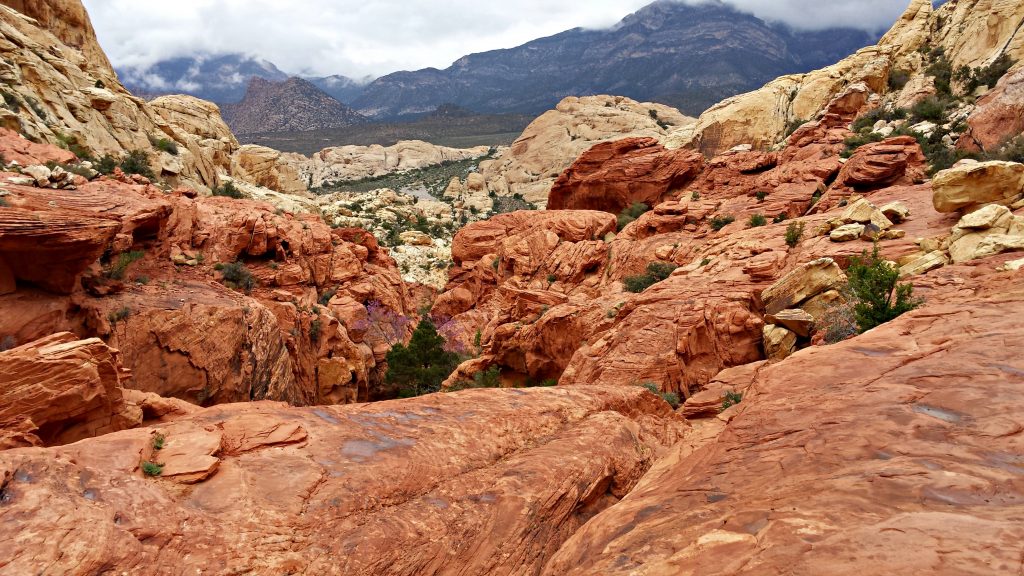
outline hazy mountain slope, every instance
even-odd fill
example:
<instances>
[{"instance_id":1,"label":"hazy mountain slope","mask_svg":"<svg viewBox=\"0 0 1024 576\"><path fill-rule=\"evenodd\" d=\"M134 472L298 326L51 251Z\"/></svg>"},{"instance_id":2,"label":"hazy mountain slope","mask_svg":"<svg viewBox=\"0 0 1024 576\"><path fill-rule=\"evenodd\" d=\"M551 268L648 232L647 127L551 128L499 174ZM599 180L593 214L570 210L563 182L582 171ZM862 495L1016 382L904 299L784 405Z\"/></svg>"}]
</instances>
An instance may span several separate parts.
<instances>
[{"instance_id":1,"label":"hazy mountain slope","mask_svg":"<svg viewBox=\"0 0 1024 576\"><path fill-rule=\"evenodd\" d=\"M327 94L308 81L295 77L279 83L257 77L252 79L244 99L240 103L224 105L222 110L225 120L234 132L241 134L259 132L303 131L343 127L365 121L364 117Z\"/></svg>"},{"instance_id":2,"label":"hazy mountain slope","mask_svg":"<svg viewBox=\"0 0 1024 576\"><path fill-rule=\"evenodd\" d=\"M724 97L756 88L782 74L808 71L833 62L875 40L865 32L847 29L818 32L795 32L717 3L692 6L660 0L629 16L614 27L604 30L574 29L513 48L465 56L446 70L429 69L391 74L372 82L352 105L365 115L387 117L426 112L447 101L481 112L536 112L549 108L565 96L604 93L662 102L696 114Z\"/></svg>"}]
</instances>

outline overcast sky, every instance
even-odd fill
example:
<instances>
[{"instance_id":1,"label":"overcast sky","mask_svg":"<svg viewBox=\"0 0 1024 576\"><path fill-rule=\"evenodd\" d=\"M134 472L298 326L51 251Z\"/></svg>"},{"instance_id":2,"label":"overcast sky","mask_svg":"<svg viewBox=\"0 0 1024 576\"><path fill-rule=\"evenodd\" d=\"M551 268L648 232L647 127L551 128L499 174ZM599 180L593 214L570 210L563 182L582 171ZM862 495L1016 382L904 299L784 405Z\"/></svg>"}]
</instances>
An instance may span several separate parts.
<instances>
[{"instance_id":1,"label":"overcast sky","mask_svg":"<svg viewBox=\"0 0 1024 576\"><path fill-rule=\"evenodd\" d=\"M288 73L314 75L341 74L356 78L427 67L445 68L464 54L514 46L575 27L608 27L652 0L291 0L176 0L172 1L84 0L104 49L117 67L144 67L162 59L204 53L245 53L269 60ZM798 27L856 26L873 30L887 28L903 12L910 0L725 0L763 18L783 21Z\"/></svg>"}]
</instances>

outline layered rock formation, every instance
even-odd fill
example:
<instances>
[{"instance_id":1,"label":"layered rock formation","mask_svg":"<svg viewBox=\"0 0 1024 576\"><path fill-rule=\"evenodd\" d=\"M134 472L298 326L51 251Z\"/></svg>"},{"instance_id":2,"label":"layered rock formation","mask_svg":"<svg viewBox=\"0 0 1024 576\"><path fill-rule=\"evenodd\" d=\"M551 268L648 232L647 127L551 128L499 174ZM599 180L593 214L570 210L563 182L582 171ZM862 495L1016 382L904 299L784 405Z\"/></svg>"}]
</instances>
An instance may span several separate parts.
<instances>
[{"instance_id":1,"label":"layered rock formation","mask_svg":"<svg viewBox=\"0 0 1024 576\"><path fill-rule=\"evenodd\" d=\"M755 91L724 100L701 114L693 131L682 143L712 156L738 145L748 145L762 149L770 148L782 140L788 124L815 119L842 87L862 81L876 96L890 92L889 77L898 70L913 78L892 97L903 107L935 91L923 74L928 64L918 48L941 48L954 69L964 66L975 67L989 64L1003 53L1017 61L1024 59L1024 39L1019 24L1024 18L1024 7L1011 0L965 0L947 3L933 11L931 0L914 0L900 21L874 46L865 48L834 65L807 74L784 76Z\"/></svg>"},{"instance_id":2,"label":"layered rock formation","mask_svg":"<svg viewBox=\"0 0 1024 576\"><path fill-rule=\"evenodd\" d=\"M166 96L148 103L130 94L121 84L99 46L85 10L78 1L50 0L44 2L7 2L0 6L0 55L6 63L0 74L6 85L3 91L4 105L0 112L0 126L18 132L34 142L45 142L68 148L80 157L122 156L133 150L146 151L155 174L173 186L181 184L204 192L221 185L223 176L232 176L262 187L273 183L260 175L249 172L233 173L232 156L238 148L238 143L223 120L217 105L187 96ZM280 184L279 191L294 192L304 185L292 179ZM175 144L176 152L167 152L168 146L156 146L161 139Z\"/></svg>"},{"instance_id":3,"label":"layered rock formation","mask_svg":"<svg viewBox=\"0 0 1024 576\"><path fill-rule=\"evenodd\" d=\"M357 407L298 409L271 403L217 407L154 428L128 431L63 448L14 450L0 453L0 473L4 497L0 520L11 527L11 536L1 543L6 569L21 573L46 569L85 574L113 565L119 570L146 572L161 564L182 573L208 570L334 574L538 572L563 541L594 515L614 504L631 490L656 459L686 431L686 425L665 403L643 389L597 388L520 391L475 391ZM44 523L66 534L57 547L38 529ZM162 466L159 477L143 476L143 461ZM154 450L154 435L159 434L161 450Z\"/></svg>"},{"instance_id":4,"label":"layered rock formation","mask_svg":"<svg viewBox=\"0 0 1024 576\"><path fill-rule=\"evenodd\" d=\"M463 149L440 146L420 141L403 141L391 146L344 146L327 148L307 158L297 154L286 154L284 158L301 176L302 180L312 188L319 188L331 183L335 184L375 177L395 172L401 172L423 168L441 163L482 157L488 154L489 148L485 146Z\"/></svg>"},{"instance_id":5,"label":"layered rock formation","mask_svg":"<svg viewBox=\"0 0 1024 576\"><path fill-rule=\"evenodd\" d=\"M0 353L0 450L21 446L65 444L138 426L142 420L142 410L125 401L123 385L128 376L122 367L117 352L96 338L80 341L71 333L61 333Z\"/></svg>"},{"instance_id":6,"label":"layered rock formation","mask_svg":"<svg viewBox=\"0 0 1024 576\"><path fill-rule=\"evenodd\" d=\"M6 185L0 224L0 306L13 312L0 318L0 334L21 343L66 329L82 337L101 336L121 350L125 366L134 370L132 388L202 404L268 399L284 400L298 405L363 401L380 392L378 365L391 345L348 316L335 316L331 307L334 300L361 306L373 304L405 317L415 307L394 262L364 231L333 230L316 217L285 214L266 204L226 198L194 198L195 192L181 189L170 193L123 177L123 181L105 178L80 184L76 190L47 190L16 184Z\"/></svg>"},{"instance_id":7,"label":"layered rock formation","mask_svg":"<svg viewBox=\"0 0 1024 576\"><path fill-rule=\"evenodd\" d=\"M580 156L555 182L550 192L547 207L554 210L569 209L591 209L617 213L637 202L651 206L658 204L670 191L680 189L690 183L703 168L704 157L694 152L680 150L670 151L659 145L655 139L633 138L598 144Z\"/></svg>"},{"instance_id":8,"label":"layered rock formation","mask_svg":"<svg viewBox=\"0 0 1024 576\"><path fill-rule=\"evenodd\" d=\"M536 205L545 206L554 180L585 151L598 143L630 136L654 138L661 141L673 134L682 139L694 121L676 110L660 104L640 103L624 97L604 96L569 97L531 123L509 149L494 160L483 162L479 168L484 180L483 195L518 196Z\"/></svg>"}]
</instances>

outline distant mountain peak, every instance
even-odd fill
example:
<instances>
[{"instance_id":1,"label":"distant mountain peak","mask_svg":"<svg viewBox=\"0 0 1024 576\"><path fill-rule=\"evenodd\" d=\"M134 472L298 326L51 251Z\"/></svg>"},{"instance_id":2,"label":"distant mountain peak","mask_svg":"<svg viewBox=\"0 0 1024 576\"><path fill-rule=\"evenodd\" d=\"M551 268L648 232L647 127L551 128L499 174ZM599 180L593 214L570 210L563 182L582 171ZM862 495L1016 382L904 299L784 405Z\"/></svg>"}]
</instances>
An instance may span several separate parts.
<instances>
[{"instance_id":1,"label":"distant mountain peak","mask_svg":"<svg viewBox=\"0 0 1024 576\"><path fill-rule=\"evenodd\" d=\"M245 134L271 132L306 131L344 127L363 122L367 119L332 97L307 80L297 77L292 77L277 82L258 77L252 77L242 102L222 106L223 117L236 134Z\"/></svg>"}]
</instances>

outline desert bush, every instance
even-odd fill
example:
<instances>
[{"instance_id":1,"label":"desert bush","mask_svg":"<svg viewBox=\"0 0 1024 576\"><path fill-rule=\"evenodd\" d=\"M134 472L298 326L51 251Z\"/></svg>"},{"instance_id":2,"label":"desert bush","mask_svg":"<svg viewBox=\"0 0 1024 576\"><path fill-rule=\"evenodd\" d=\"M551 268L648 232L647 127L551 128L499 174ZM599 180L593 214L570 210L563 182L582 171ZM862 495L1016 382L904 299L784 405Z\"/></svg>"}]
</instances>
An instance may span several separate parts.
<instances>
[{"instance_id":1,"label":"desert bush","mask_svg":"<svg viewBox=\"0 0 1024 576\"><path fill-rule=\"evenodd\" d=\"M799 243L805 231L805 224L802 222L791 222L787 227L785 235L785 243L791 248L795 248Z\"/></svg>"},{"instance_id":2,"label":"desert bush","mask_svg":"<svg viewBox=\"0 0 1024 576\"><path fill-rule=\"evenodd\" d=\"M322 322L319 318L315 318L317 319L312 320L310 325L309 332L309 338L312 343L318 343L320 339L322 331Z\"/></svg>"},{"instance_id":3,"label":"desert bush","mask_svg":"<svg viewBox=\"0 0 1024 576\"><path fill-rule=\"evenodd\" d=\"M716 216L712 218L710 225L713 230L718 231L722 230L726 226L734 222L735 218L730 215L725 216Z\"/></svg>"},{"instance_id":4,"label":"desert bush","mask_svg":"<svg viewBox=\"0 0 1024 576\"><path fill-rule=\"evenodd\" d=\"M888 79L888 86L891 91L895 91L902 90L910 80L910 74L905 70L899 69L895 69L890 72Z\"/></svg>"},{"instance_id":5,"label":"desert bush","mask_svg":"<svg viewBox=\"0 0 1024 576\"><path fill-rule=\"evenodd\" d=\"M118 160L108 153L94 162L93 163L93 169L102 174L107 175L112 174L115 168L118 167Z\"/></svg>"},{"instance_id":6,"label":"desert bush","mask_svg":"<svg viewBox=\"0 0 1024 576\"><path fill-rule=\"evenodd\" d=\"M627 277L623 279L624 286L627 291L635 293L639 293L644 291L655 284L668 278L677 267L676 265L670 263L660 262L652 262L648 264L645 274Z\"/></svg>"},{"instance_id":7,"label":"desert bush","mask_svg":"<svg viewBox=\"0 0 1024 576\"><path fill-rule=\"evenodd\" d=\"M222 278L226 286L230 288L243 290L245 293L249 293L258 283L255 277L247 267L241 262L236 262L221 264L217 267L222 274Z\"/></svg>"},{"instance_id":8,"label":"desert bush","mask_svg":"<svg viewBox=\"0 0 1024 576\"><path fill-rule=\"evenodd\" d=\"M165 435L158 433L152 438L152 448L155 450L162 450L165 444L165 439L166 441Z\"/></svg>"},{"instance_id":9,"label":"desert bush","mask_svg":"<svg viewBox=\"0 0 1024 576\"><path fill-rule=\"evenodd\" d=\"M755 214L750 217L748 224L748 228L762 227L766 225L767 221L766 217L762 214Z\"/></svg>"},{"instance_id":10,"label":"desert bush","mask_svg":"<svg viewBox=\"0 0 1024 576\"><path fill-rule=\"evenodd\" d=\"M861 147L868 144L882 141L884 138L881 134L873 132L868 132L849 137L844 140L845 149L841 152L840 157L849 158Z\"/></svg>"},{"instance_id":11,"label":"desert bush","mask_svg":"<svg viewBox=\"0 0 1024 576\"><path fill-rule=\"evenodd\" d=\"M634 221L642 215L650 210L650 207L643 203L637 202L621 211L617 218L617 228L619 231L623 230L626 226Z\"/></svg>"},{"instance_id":12,"label":"desert bush","mask_svg":"<svg viewBox=\"0 0 1024 576\"><path fill-rule=\"evenodd\" d=\"M158 150L168 153L175 156L179 154L177 143L169 139L161 137L152 137L151 135L150 140L151 144Z\"/></svg>"},{"instance_id":13,"label":"desert bush","mask_svg":"<svg viewBox=\"0 0 1024 576\"><path fill-rule=\"evenodd\" d=\"M108 269L105 274L109 278L115 280L123 280L126 272L130 265L143 258L146 254L142 251L131 251L119 254Z\"/></svg>"},{"instance_id":14,"label":"desert bush","mask_svg":"<svg viewBox=\"0 0 1024 576\"><path fill-rule=\"evenodd\" d=\"M244 198L243 193L235 186L233 182L225 182L223 185L213 188L212 193L213 196L226 197L234 199L240 199Z\"/></svg>"},{"instance_id":15,"label":"desert bush","mask_svg":"<svg viewBox=\"0 0 1024 576\"><path fill-rule=\"evenodd\" d=\"M457 367L459 360L458 354L444 350L445 342L430 319L424 319L419 323L408 345L396 344L387 355L388 370L386 378L387 382L399 386L403 396L409 397L438 392L443 382Z\"/></svg>"},{"instance_id":16,"label":"desert bush","mask_svg":"<svg viewBox=\"0 0 1024 576\"><path fill-rule=\"evenodd\" d=\"M155 463L148 461L142 462L141 468L144 474L147 476L153 477L160 476L165 465Z\"/></svg>"},{"instance_id":17,"label":"desert bush","mask_svg":"<svg viewBox=\"0 0 1024 576\"><path fill-rule=\"evenodd\" d=\"M723 396L722 407L722 411L726 410L733 406L740 404L742 401L743 397L742 393L738 393L734 391L729 391Z\"/></svg>"},{"instance_id":18,"label":"desert bush","mask_svg":"<svg viewBox=\"0 0 1024 576\"><path fill-rule=\"evenodd\" d=\"M864 251L860 257L853 257L847 272L850 290L857 299L854 310L857 325L861 333L872 329L920 306L922 301L914 298L912 284L898 284L899 270L882 259L879 254L879 248L876 242L871 255Z\"/></svg>"},{"instance_id":19,"label":"desert bush","mask_svg":"<svg viewBox=\"0 0 1024 576\"><path fill-rule=\"evenodd\" d=\"M833 344L852 338L859 333L852 298L852 297L839 303L828 306L825 310L820 321L816 323L816 330L821 333L826 343Z\"/></svg>"},{"instance_id":20,"label":"desert bush","mask_svg":"<svg viewBox=\"0 0 1024 576\"><path fill-rule=\"evenodd\" d=\"M911 113L914 121L918 122L925 121L929 121L937 123L942 123L946 121L947 117L947 111L951 102L947 99L934 96L930 96L915 104L911 109Z\"/></svg>"},{"instance_id":21,"label":"desert bush","mask_svg":"<svg viewBox=\"0 0 1024 576\"><path fill-rule=\"evenodd\" d=\"M152 180L155 177L150 164L149 156L144 150L132 150L121 160L120 167L125 174L137 174Z\"/></svg>"},{"instance_id":22,"label":"desert bush","mask_svg":"<svg viewBox=\"0 0 1024 576\"><path fill-rule=\"evenodd\" d=\"M788 139L792 134L802 126L808 122L808 120L801 118L798 118L791 120L787 123L784 135L784 138Z\"/></svg>"},{"instance_id":23,"label":"desert bush","mask_svg":"<svg viewBox=\"0 0 1024 576\"><path fill-rule=\"evenodd\" d=\"M108 313L107 318L112 328L116 328L117 324L129 318L132 313L131 309L127 307L123 307L119 309Z\"/></svg>"}]
</instances>

